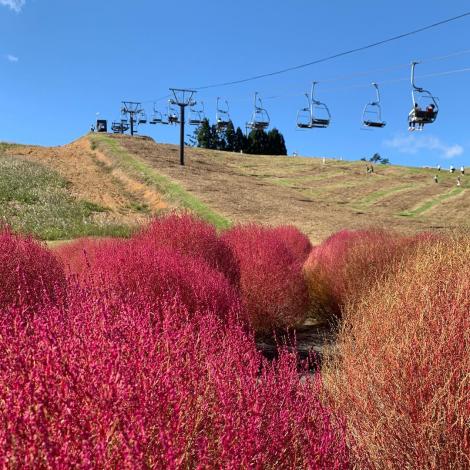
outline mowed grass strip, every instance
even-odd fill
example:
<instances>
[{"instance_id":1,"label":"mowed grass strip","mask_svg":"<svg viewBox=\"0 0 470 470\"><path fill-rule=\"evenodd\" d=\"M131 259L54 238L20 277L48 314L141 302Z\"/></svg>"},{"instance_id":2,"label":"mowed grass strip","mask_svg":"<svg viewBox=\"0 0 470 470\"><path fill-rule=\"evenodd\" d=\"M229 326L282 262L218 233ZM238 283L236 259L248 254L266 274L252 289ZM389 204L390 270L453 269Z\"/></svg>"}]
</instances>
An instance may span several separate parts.
<instances>
[{"instance_id":1,"label":"mowed grass strip","mask_svg":"<svg viewBox=\"0 0 470 470\"><path fill-rule=\"evenodd\" d=\"M137 156L130 153L121 146L118 141L103 135L95 135L90 137L92 144L92 148L97 146L106 153L110 153L120 167L124 170L135 174L146 184L155 188L162 196L164 200L177 206L189 210L208 222L214 225L217 229L225 229L231 227L231 222L219 214L212 210L200 200L192 195L181 186L165 176L159 173Z\"/></svg>"},{"instance_id":2,"label":"mowed grass strip","mask_svg":"<svg viewBox=\"0 0 470 470\"><path fill-rule=\"evenodd\" d=\"M432 199L428 200L422 204L413 209L408 211L404 211L399 214L400 216L411 217L417 216L422 214L427 211L439 204L445 200L460 195L466 189L461 187L456 187L451 190Z\"/></svg>"},{"instance_id":3,"label":"mowed grass strip","mask_svg":"<svg viewBox=\"0 0 470 470\"><path fill-rule=\"evenodd\" d=\"M406 191L410 189L414 189L422 185L406 184L408 185L403 185L386 189L377 190L358 200L354 204L354 206L362 207L366 207L371 205L393 194Z\"/></svg>"},{"instance_id":4,"label":"mowed grass strip","mask_svg":"<svg viewBox=\"0 0 470 470\"><path fill-rule=\"evenodd\" d=\"M52 240L67 239L86 236L128 236L131 230L128 226L96 222L93 218L100 213L107 212L106 208L85 200L76 199L70 192L69 183L56 172L40 164L24 160L18 157L8 157L0 155L0 220L9 225L15 231L25 234L30 234L44 240Z\"/></svg>"}]
</instances>

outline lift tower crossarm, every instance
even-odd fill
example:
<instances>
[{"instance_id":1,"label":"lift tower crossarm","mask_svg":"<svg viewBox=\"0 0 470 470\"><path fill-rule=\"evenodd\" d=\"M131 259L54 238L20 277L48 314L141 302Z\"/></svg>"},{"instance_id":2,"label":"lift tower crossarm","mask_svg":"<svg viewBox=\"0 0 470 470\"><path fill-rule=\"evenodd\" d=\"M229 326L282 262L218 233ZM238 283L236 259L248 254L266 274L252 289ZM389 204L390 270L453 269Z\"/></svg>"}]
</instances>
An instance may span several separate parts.
<instances>
[{"instance_id":1,"label":"lift tower crossarm","mask_svg":"<svg viewBox=\"0 0 470 470\"><path fill-rule=\"evenodd\" d=\"M125 114L129 115L130 119L130 128L131 134L133 137L134 133L134 129L135 115L141 114L143 111L143 109L140 102L124 101L122 101L122 113Z\"/></svg>"}]
</instances>

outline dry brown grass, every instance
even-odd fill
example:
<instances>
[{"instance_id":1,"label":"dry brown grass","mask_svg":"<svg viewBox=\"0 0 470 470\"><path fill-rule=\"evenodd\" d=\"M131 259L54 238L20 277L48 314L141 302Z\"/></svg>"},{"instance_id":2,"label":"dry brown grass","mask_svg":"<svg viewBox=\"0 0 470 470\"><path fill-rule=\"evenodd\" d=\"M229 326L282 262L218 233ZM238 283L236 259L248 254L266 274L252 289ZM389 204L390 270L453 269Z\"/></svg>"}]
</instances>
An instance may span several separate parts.
<instances>
[{"instance_id":1,"label":"dry brown grass","mask_svg":"<svg viewBox=\"0 0 470 470\"><path fill-rule=\"evenodd\" d=\"M178 146L158 143L151 140L126 136L111 136L129 153L159 174L169 178L214 211L234 223L253 222L274 225L292 224L303 230L315 244L342 228L359 229L371 226L388 229L392 227L403 233L414 233L425 230L444 230L468 225L468 214L470 210L470 176L465 175L460 193L454 193L456 176L441 172L439 185L432 181L434 170L376 165L374 174L365 174L365 162L349 162L327 159L325 164L318 158L255 156L192 148L186 148L186 167L178 165ZM174 204L166 200L151 183L120 166L117 156L91 145L88 136L66 146L49 148L29 146L16 146L6 151L49 165L68 179L72 193L110 209L103 216L114 222L135 224L145 222L151 214L158 213L167 206L174 209Z\"/></svg>"},{"instance_id":2,"label":"dry brown grass","mask_svg":"<svg viewBox=\"0 0 470 470\"><path fill-rule=\"evenodd\" d=\"M374 174L366 174L364 162L347 162L326 159L326 165L318 158L255 156L192 148L186 148L186 167L180 167L177 146L119 136L115 137L123 147L162 174L176 181L210 207L233 222L258 222L273 225L292 224L298 227L316 243L342 228L356 229L370 227L393 228L404 233L414 233L425 230L439 230L464 226L470 209L470 176L465 176L461 192L437 203L420 214L405 216L401 214L434 202L439 196L447 193L455 188L456 175L441 172L439 185L433 182L434 170L376 165Z\"/></svg>"}]
</instances>

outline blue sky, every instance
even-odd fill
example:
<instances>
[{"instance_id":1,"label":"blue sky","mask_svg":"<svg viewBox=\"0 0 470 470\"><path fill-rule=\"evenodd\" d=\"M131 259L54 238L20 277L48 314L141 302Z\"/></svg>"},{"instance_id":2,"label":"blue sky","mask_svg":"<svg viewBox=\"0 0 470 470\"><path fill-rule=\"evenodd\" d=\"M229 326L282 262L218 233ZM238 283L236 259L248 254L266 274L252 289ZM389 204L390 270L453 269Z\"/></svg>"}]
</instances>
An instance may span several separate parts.
<instances>
[{"instance_id":1,"label":"blue sky","mask_svg":"<svg viewBox=\"0 0 470 470\"><path fill-rule=\"evenodd\" d=\"M48 145L65 144L87 132L97 113L111 121L119 117L120 102L124 99L143 101L150 114L153 100L166 96L170 86L194 87L252 76L296 65L408 31L470 10L468 1L429 1L415 9L408 1L381 2L366 0L359 2L341 1L319 2L296 0L286 2L267 0L231 2L224 0L166 2L146 0L124 1L0 0L0 140ZM470 72L438 75L445 72L470 68L470 17L463 19L414 36L329 62L277 76L237 85L200 91L197 98L204 101L208 117L214 120L216 96L227 98L235 125L243 126L250 116L254 90L259 92L270 115L272 124L284 133L290 153L356 159L378 152L394 163L412 165L470 165L469 100ZM406 119L411 103L408 65L412 59L423 59L417 70L417 82L440 98L440 113L437 121L421 133L408 133ZM297 110L305 105L303 94L309 89L311 80L319 80L318 97L330 107L332 118L331 128L306 131L297 130L295 124ZM381 84L383 117L387 122L385 129L368 132L360 130L362 107L373 97L372 80ZM178 127L142 126L140 132L164 142L178 142ZM457 52L463 52L444 59L434 59Z\"/></svg>"}]
</instances>

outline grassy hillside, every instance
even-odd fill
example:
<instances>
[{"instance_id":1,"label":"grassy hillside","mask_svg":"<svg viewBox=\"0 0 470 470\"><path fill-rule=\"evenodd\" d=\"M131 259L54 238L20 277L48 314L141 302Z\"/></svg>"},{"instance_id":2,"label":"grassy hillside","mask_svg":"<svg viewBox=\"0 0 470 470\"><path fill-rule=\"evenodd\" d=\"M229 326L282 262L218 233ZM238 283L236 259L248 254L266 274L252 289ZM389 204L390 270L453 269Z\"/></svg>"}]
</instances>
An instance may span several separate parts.
<instances>
[{"instance_id":1,"label":"grassy hillside","mask_svg":"<svg viewBox=\"0 0 470 470\"><path fill-rule=\"evenodd\" d=\"M409 233L425 230L451 229L467 225L470 212L470 175L463 176L460 188L456 186L457 173L439 172L439 184L432 181L436 170L388 165L376 165L374 174L367 174L365 162L349 162L327 159L325 163L319 158L253 156L191 148L186 151L186 167L178 165L178 146L155 143L150 140L132 139L126 136L113 137L130 154L159 173L175 182L216 212L233 222L257 221L268 224L294 224L310 236L313 241L318 241L343 228L357 228L374 226L397 229Z\"/></svg>"},{"instance_id":2,"label":"grassy hillside","mask_svg":"<svg viewBox=\"0 0 470 470\"><path fill-rule=\"evenodd\" d=\"M149 138L92 134L66 146L51 148L2 144L0 151L5 165L15 169L30 161L42 167L30 166L31 174L27 177L24 171L2 170L2 186L6 188L21 180L20 174L34 183L31 192L40 189L50 198L41 198L36 207L54 208L55 216L40 215L35 222L31 220L32 205L17 194L10 200L2 198L1 216L21 230L31 231L46 239L75 237L81 234L124 233L146 221L150 216L172 210L190 210L222 229L234 223L253 221L275 225L290 223L296 225L316 242L343 228L379 227L394 228L409 233L425 230L440 230L467 226L470 209L470 175L464 175L460 188L456 186L457 175L441 171L437 185L433 180L436 170L377 165L373 174L366 174L364 162L349 162L317 158L253 156L191 148L186 149L186 167L179 166L177 145L158 144ZM41 173L45 169L54 172L55 183ZM56 199L74 207L59 210ZM53 196L57 190L62 196Z\"/></svg>"},{"instance_id":3,"label":"grassy hillside","mask_svg":"<svg viewBox=\"0 0 470 470\"><path fill-rule=\"evenodd\" d=\"M0 153L0 220L4 220L16 231L31 234L43 239L52 240L85 236L121 236L129 234L129 227L116 223L110 223L103 218L109 210L105 207L81 198L74 197L71 192L68 181L55 171L39 163L26 160L20 157L5 156Z\"/></svg>"}]
</instances>

